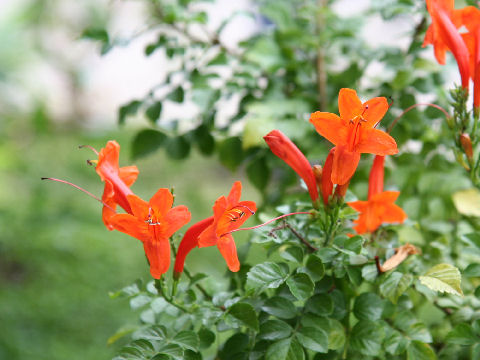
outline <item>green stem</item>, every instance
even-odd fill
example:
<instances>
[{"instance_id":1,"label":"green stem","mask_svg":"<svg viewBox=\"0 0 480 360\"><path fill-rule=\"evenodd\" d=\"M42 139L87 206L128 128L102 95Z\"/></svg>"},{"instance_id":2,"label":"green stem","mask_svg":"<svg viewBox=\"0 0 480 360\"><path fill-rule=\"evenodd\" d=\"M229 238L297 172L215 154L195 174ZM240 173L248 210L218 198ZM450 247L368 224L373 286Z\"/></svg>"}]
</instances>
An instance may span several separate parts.
<instances>
[{"instance_id":1,"label":"green stem","mask_svg":"<svg viewBox=\"0 0 480 360\"><path fill-rule=\"evenodd\" d=\"M191 312L190 311L182 305L179 304L173 301L173 299L167 296L162 279L155 279L154 284L155 288L156 288L158 293L170 304L187 313Z\"/></svg>"},{"instance_id":2,"label":"green stem","mask_svg":"<svg viewBox=\"0 0 480 360\"><path fill-rule=\"evenodd\" d=\"M208 301L212 300L212 296L207 293L207 292L200 284L196 283L195 285L197 288L203 295ZM187 269L188 268L184 267L184 272L187 277L191 280L193 278L190 273Z\"/></svg>"}]
</instances>

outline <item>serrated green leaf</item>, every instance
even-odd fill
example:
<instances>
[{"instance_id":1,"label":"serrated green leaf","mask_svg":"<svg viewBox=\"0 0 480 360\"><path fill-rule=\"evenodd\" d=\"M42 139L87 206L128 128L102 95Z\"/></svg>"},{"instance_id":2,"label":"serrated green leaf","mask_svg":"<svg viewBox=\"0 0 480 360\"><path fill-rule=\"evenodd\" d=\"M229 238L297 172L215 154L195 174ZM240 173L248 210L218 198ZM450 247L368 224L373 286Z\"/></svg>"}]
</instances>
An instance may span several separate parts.
<instances>
[{"instance_id":1,"label":"serrated green leaf","mask_svg":"<svg viewBox=\"0 0 480 360\"><path fill-rule=\"evenodd\" d=\"M130 301L130 307L135 310L136 309L138 309L150 303L152 299L148 295L144 294L140 294L136 296L131 298Z\"/></svg>"},{"instance_id":2,"label":"serrated green leaf","mask_svg":"<svg viewBox=\"0 0 480 360\"><path fill-rule=\"evenodd\" d=\"M257 315L252 305L245 303L236 303L228 309L228 314L229 314L242 322L246 326L256 331L259 329L259 324Z\"/></svg>"},{"instance_id":3,"label":"serrated green leaf","mask_svg":"<svg viewBox=\"0 0 480 360\"><path fill-rule=\"evenodd\" d=\"M247 289L253 289L259 291L268 288L278 288L286 279L288 275L282 267L275 263L271 262L266 262L261 264L255 265L247 274L247 281L246 285Z\"/></svg>"},{"instance_id":4,"label":"serrated green leaf","mask_svg":"<svg viewBox=\"0 0 480 360\"><path fill-rule=\"evenodd\" d=\"M462 290L460 286L461 284L461 278L460 271L455 267L449 264L438 264L430 269L424 276L419 276L419 279L422 284L435 291L444 292L460 296L464 296Z\"/></svg>"},{"instance_id":5,"label":"serrated green leaf","mask_svg":"<svg viewBox=\"0 0 480 360\"><path fill-rule=\"evenodd\" d=\"M310 297L313 293L314 288L314 284L310 277L305 273L297 273L287 279L286 283L290 290L293 295L299 300L305 300Z\"/></svg>"},{"instance_id":6,"label":"serrated green leaf","mask_svg":"<svg viewBox=\"0 0 480 360\"><path fill-rule=\"evenodd\" d=\"M259 335L258 335L260 339L271 340L280 340L288 337L292 334L292 329L290 325L283 321L275 319L271 319L273 320L268 320L260 326L260 331Z\"/></svg>"},{"instance_id":7,"label":"serrated green leaf","mask_svg":"<svg viewBox=\"0 0 480 360\"><path fill-rule=\"evenodd\" d=\"M109 293L110 299L114 299L118 297L124 298L122 297L131 297L136 295L140 293L143 285L142 284L142 280L138 279L133 284L129 285L114 293Z\"/></svg>"},{"instance_id":8,"label":"serrated green leaf","mask_svg":"<svg viewBox=\"0 0 480 360\"><path fill-rule=\"evenodd\" d=\"M370 264L362 267L362 279L363 277L366 281L373 282L378 276L378 271L375 264Z\"/></svg>"},{"instance_id":9,"label":"serrated green leaf","mask_svg":"<svg viewBox=\"0 0 480 360\"><path fill-rule=\"evenodd\" d=\"M463 275L466 277L480 277L480 264L469 264L465 270L463 271Z\"/></svg>"},{"instance_id":10,"label":"serrated green leaf","mask_svg":"<svg viewBox=\"0 0 480 360\"><path fill-rule=\"evenodd\" d=\"M352 251L357 254L360 254L364 240L362 236L357 235L352 237L351 237L346 240L344 245L345 249Z\"/></svg>"},{"instance_id":11,"label":"serrated green leaf","mask_svg":"<svg viewBox=\"0 0 480 360\"><path fill-rule=\"evenodd\" d=\"M298 263L302 263L303 259L303 249L297 246L288 246L285 248L280 248L280 256L286 260L289 261Z\"/></svg>"},{"instance_id":12,"label":"serrated green leaf","mask_svg":"<svg viewBox=\"0 0 480 360\"><path fill-rule=\"evenodd\" d=\"M419 341L412 341L409 345L407 349L407 360L436 360L437 358L432 348L427 344L423 343Z\"/></svg>"},{"instance_id":13,"label":"serrated green leaf","mask_svg":"<svg viewBox=\"0 0 480 360\"><path fill-rule=\"evenodd\" d=\"M366 320L360 320L354 327L351 332L350 345L351 349L365 355L372 356L377 356L382 348L382 343L384 334L380 325L374 322Z\"/></svg>"},{"instance_id":14,"label":"serrated green leaf","mask_svg":"<svg viewBox=\"0 0 480 360\"><path fill-rule=\"evenodd\" d=\"M308 300L305 306L306 310L320 316L328 316L333 312L334 308L334 304L332 298L329 294L316 294Z\"/></svg>"},{"instance_id":15,"label":"serrated green leaf","mask_svg":"<svg viewBox=\"0 0 480 360\"><path fill-rule=\"evenodd\" d=\"M282 297L278 296L274 296L266 300L263 306L262 305L262 310L269 314L279 318L286 319L290 319L295 317L297 312L295 307L292 302Z\"/></svg>"},{"instance_id":16,"label":"serrated green leaf","mask_svg":"<svg viewBox=\"0 0 480 360\"><path fill-rule=\"evenodd\" d=\"M453 330L449 332L446 339L448 343L459 345L463 345L467 346L476 344L480 342L480 337L476 335L472 327L466 323L462 323L457 325Z\"/></svg>"},{"instance_id":17,"label":"serrated green leaf","mask_svg":"<svg viewBox=\"0 0 480 360\"><path fill-rule=\"evenodd\" d=\"M399 298L411 284L413 280L413 276L410 274L403 274L399 272L393 272L386 277L383 281L379 288L381 294L395 304Z\"/></svg>"},{"instance_id":18,"label":"serrated green leaf","mask_svg":"<svg viewBox=\"0 0 480 360\"><path fill-rule=\"evenodd\" d=\"M317 256L313 254L311 254L308 258L306 264L306 270L312 279L312 280L316 282L322 279L325 273L325 269L322 260Z\"/></svg>"},{"instance_id":19,"label":"serrated green leaf","mask_svg":"<svg viewBox=\"0 0 480 360\"><path fill-rule=\"evenodd\" d=\"M296 331L296 336L301 345L306 348L319 353L326 353L328 350L328 336L326 332L318 328L312 327L302 327L297 333Z\"/></svg>"},{"instance_id":20,"label":"serrated green leaf","mask_svg":"<svg viewBox=\"0 0 480 360\"><path fill-rule=\"evenodd\" d=\"M295 338L287 338L274 343L269 347L267 351L265 356L265 360L304 360L304 352L301 346Z\"/></svg>"},{"instance_id":21,"label":"serrated green leaf","mask_svg":"<svg viewBox=\"0 0 480 360\"><path fill-rule=\"evenodd\" d=\"M172 344L167 344L160 348L157 354L161 354L168 355L176 359L182 360L184 351L183 350L179 345L170 343Z\"/></svg>"},{"instance_id":22,"label":"serrated green leaf","mask_svg":"<svg viewBox=\"0 0 480 360\"><path fill-rule=\"evenodd\" d=\"M199 346L199 339L196 333L192 331L182 331L178 333L177 333L171 341L183 347L184 348L189 349L193 351L197 351Z\"/></svg>"},{"instance_id":23,"label":"serrated green leaf","mask_svg":"<svg viewBox=\"0 0 480 360\"><path fill-rule=\"evenodd\" d=\"M337 320L333 319L329 319L329 322L330 330L328 334L328 349L333 350L337 350L343 347L346 339L344 326Z\"/></svg>"},{"instance_id":24,"label":"serrated green leaf","mask_svg":"<svg viewBox=\"0 0 480 360\"><path fill-rule=\"evenodd\" d=\"M133 140L132 145L131 155L133 159L137 159L145 156L155 151L161 147L164 143L167 137L165 134L159 131L151 129L146 129L137 133Z\"/></svg>"},{"instance_id":25,"label":"serrated green leaf","mask_svg":"<svg viewBox=\"0 0 480 360\"><path fill-rule=\"evenodd\" d=\"M355 298L354 310L353 310L356 317L360 320L368 320L375 321L380 319L384 308L384 303L381 298L377 295L373 293L364 293Z\"/></svg>"},{"instance_id":26,"label":"serrated green leaf","mask_svg":"<svg viewBox=\"0 0 480 360\"><path fill-rule=\"evenodd\" d=\"M405 352L409 343L408 339L406 339L399 331L390 328L385 338L384 347L387 352L393 355L399 355Z\"/></svg>"}]
</instances>

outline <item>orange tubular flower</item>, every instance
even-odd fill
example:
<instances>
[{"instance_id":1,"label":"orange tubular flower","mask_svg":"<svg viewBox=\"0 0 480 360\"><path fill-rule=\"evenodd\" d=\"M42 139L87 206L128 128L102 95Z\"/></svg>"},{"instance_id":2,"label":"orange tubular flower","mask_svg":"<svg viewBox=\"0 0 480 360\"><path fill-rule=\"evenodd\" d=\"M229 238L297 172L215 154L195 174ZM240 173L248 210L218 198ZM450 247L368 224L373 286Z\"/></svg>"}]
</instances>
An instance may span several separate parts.
<instances>
[{"instance_id":1,"label":"orange tubular flower","mask_svg":"<svg viewBox=\"0 0 480 360\"><path fill-rule=\"evenodd\" d=\"M368 201L358 201L346 203L351 207L360 213L359 218L353 223L357 224L354 228L358 234L375 231L382 223L402 223L407 217L405 213L399 206L394 204L400 193L397 191L383 191L383 184L384 170L383 166L384 160L384 156L377 156L374 161L370 174L369 181L369 190Z\"/></svg>"},{"instance_id":2,"label":"orange tubular flower","mask_svg":"<svg viewBox=\"0 0 480 360\"><path fill-rule=\"evenodd\" d=\"M311 165L304 155L292 141L284 134L278 130L273 130L264 137L264 139L274 154L286 163L302 178L307 186L311 200L314 204L319 196L315 178Z\"/></svg>"},{"instance_id":3,"label":"orange tubular flower","mask_svg":"<svg viewBox=\"0 0 480 360\"><path fill-rule=\"evenodd\" d=\"M189 228L185 233L179 245L175 261L174 268L174 278L178 279L183 271L186 257L191 250L198 246L198 238L201 233L208 227L213 224L214 218L213 216L196 223Z\"/></svg>"},{"instance_id":4,"label":"orange tubular flower","mask_svg":"<svg viewBox=\"0 0 480 360\"><path fill-rule=\"evenodd\" d=\"M105 182L104 192L101 200L110 207L104 206L102 212L102 218L105 225L109 230L113 230L114 228L110 221L111 217L116 214L112 209L115 210L117 204L121 206L127 213L132 214L132 210L126 197L133 194L129 187L134 183L139 173L136 166L119 167L119 157L120 145L115 141L109 141L105 147L99 152L97 164L95 169L102 181Z\"/></svg>"},{"instance_id":5,"label":"orange tubular flower","mask_svg":"<svg viewBox=\"0 0 480 360\"><path fill-rule=\"evenodd\" d=\"M468 89L470 75L469 62L469 52L464 40L457 29L461 26L461 17L458 12L454 10L454 0L427 0L427 8L432 18L432 23L427 30L423 45L424 47L429 44L433 44L436 58L441 65L445 64L445 53L448 49L452 52L457 62L461 78L463 88Z\"/></svg>"},{"instance_id":6,"label":"orange tubular flower","mask_svg":"<svg viewBox=\"0 0 480 360\"><path fill-rule=\"evenodd\" d=\"M318 133L334 144L336 148L333 158L331 181L335 184L342 185L348 182L353 175L359 162L361 153L371 153L379 155L392 155L398 152L396 142L391 136L384 132L374 128L383 117L388 109L387 99L383 97L376 97L362 104L355 90L344 88L340 90L338 102L340 117L334 114L325 112L316 112L311 115L310 121L315 127Z\"/></svg>"},{"instance_id":7,"label":"orange tubular flower","mask_svg":"<svg viewBox=\"0 0 480 360\"><path fill-rule=\"evenodd\" d=\"M222 196L217 199L213 207L213 223L204 230L198 238L198 247L204 247L217 245L220 252L226 261L228 268L234 273L240 269L240 264L237 255L236 247L232 235L228 232L239 228L250 216L254 214L256 210L256 206L255 202L249 201L239 201L241 196L241 190L242 186L240 181L236 181L233 185L228 197Z\"/></svg>"},{"instance_id":8,"label":"orange tubular flower","mask_svg":"<svg viewBox=\"0 0 480 360\"><path fill-rule=\"evenodd\" d=\"M170 246L169 239L177 230L190 221L191 215L186 206L181 205L172 208L173 202L173 196L167 188L160 188L148 203L135 195L128 195L127 199L133 214L118 214L114 215L109 219L112 225L115 229L138 239L143 242L145 252L150 265L150 272L153 278L158 279L168 270L170 263Z\"/></svg>"},{"instance_id":9,"label":"orange tubular flower","mask_svg":"<svg viewBox=\"0 0 480 360\"><path fill-rule=\"evenodd\" d=\"M331 178L333 162L333 159L335 151L335 147L330 150L325 161L321 181L321 189L323 200L326 207L329 203L329 198L332 193L334 184L332 182Z\"/></svg>"}]
</instances>

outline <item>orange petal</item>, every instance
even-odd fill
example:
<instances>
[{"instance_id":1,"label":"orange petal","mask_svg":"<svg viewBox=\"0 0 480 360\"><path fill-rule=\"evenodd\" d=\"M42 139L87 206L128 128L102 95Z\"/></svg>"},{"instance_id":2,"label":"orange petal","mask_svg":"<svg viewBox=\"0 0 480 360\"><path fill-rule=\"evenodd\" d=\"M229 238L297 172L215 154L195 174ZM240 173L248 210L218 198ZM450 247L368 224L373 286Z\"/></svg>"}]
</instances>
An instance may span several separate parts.
<instances>
[{"instance_id":1,"label":"orange petal","mask_svg":"<svg viewBox=\"0 0 480 360\"><path fill-rule=\"evenodd\" d=\"M230 271L235 272L239 271L240 265L237 254L236 246L234 242L233 237L229 234L222 237L217 243L218 248L220 252L224 258Z\"/></svg>"},{"instance_id":2,"label":"orange petal","mask_svg":"<svg viewBox=\"0 0 480 360\"><path fill-rule=\"evenodd\" d=\"M382 131L377 129L364 129L362 132L362 137L357 145L354 150L360 153L370 153L378 155L392 155L398 153L397 145L393 137Z\"/></svg>"},{"instance_id":3,"label":"orange petal","mask_svg":"<svg viewBox=\"0 0 480 360\"><path fill-rule=\"evenodd\" d=\"M217 244L216 228L215 223L214 223L208 227L199 235L198 240L198 245L200 248L204 247L213 246Z\"/></svg>"},{"instance_id":4,"label":"orange petal","mask_svg":"<svg viewBox=\"0 0 480 360\"><path fill-rule=\"evenodd\" d=\"M350 152L343 146L337 146L333 158L332 175L331 179L334 184L338 184L342 185L348 182L353 175L358 165L360 158L360 152Z\"/></svg>"},{"instance_id":5,"label":"orange petal","mask_svg":"<svg viewBox=\"0 0 480 360\"><path fill-rule=\"evenodd\" d=\"M135 166L128 166L124 167L119 168L119 175L121 179L127 186L131 186L136 180L138 176L139 172L138 168Z\"/></svg>"},{"instance_id":6,"label":"orange petal","mask_svg":"<svg viewBox=\"0 0 480 360\"><path fill-rule=\"evenodd\" d=\"M139 197L135 195L128 195L127 197L130 207L132 210L132 214L136 217L141 220L146 220L149 214L149 203L148 203Z\"/></svg>"},{"instance_id":7,"label":"orange petal","mask_svg":"<svg viewBox=\"0 0 480 360\"><path fill-rule=\"evenodd\" d=\"M371 200L375 202L392 203L394 203L397 199L400 193L399 191L385 191L380 193L373 196L372 196Z\"/></svg>"},{"instance_id":8,"label":"orange petal","mask_svg":"<svg viewBox=\"0 0 480 360\"><path fill-rule=\"evenodd\" d=\"M363 212L365 212L368 206L368 202L366 201L355 201L353 202L347 202L347 205L351 207L355 210L362 213Z\"/></svg>"},{"instance_id":9,"label":"orange petal","mask_svg":"<svg viewBox=\"0 0 480 360\"><path fill-rule=\"evenodd\" d=\"M125 233L143 242L150 241L151 239L146 223L129 214L116 214L109 219L110 224L117 230L121 232Z\"/></svg>"},{"instance_id":10,"label":"orange petal","mask_svg":"<svg viewBox=\"0 0 480 360\"><path fill-rule=\"evenodd\" d=\"M363 118L367 121L365 125L368 127L373 127L382 119L389 108L387 100L385 97L377 97L367 101L364 105L364 111Z\"/></svg>"},{"instance_id":11,"label":"orange petal","mask_svg":"<svg viewBox=\"0 0 480 360\"><path fill-rule=\"evenodd\" d=\"M107 173L114 172L118 172L118 169L120 145L115 141L108 141L105 147L101 149L99 153L97 165L95 169L102 181L105 181L106 177L108 177Z\"/></svg>"},{"instance_id":12,"label":"orange petal","mask_svg":"<svg viewBox=\"0 0 480 360\"><path fill-rule=\"evenodd\" d=\"M232 205L236 204L240 200L242 188L242 185L240 181L236 181L233 185L229 194L227 198L228 205Z\"/></svg>"},{"instance_id":13,"label":"orange petal","mask_svg":"<svg viewBox=\"0 0 480 360\"><path fill-rule=\"evenodd\" d=\"M341 145L346 143L347 139L348 132L348 128L345 121L336 115L332 113L324 112L316 112L311 114L310 121L314 126L317 132L328 140L335 145Z\"/></svg>"},{"instance_id":14,"label":"orange petal","mask_svg":"<svg viewBox=\"0 0 480 360\"><path fill-rule=\"evenodd\" d=\"M173 196L168 188L160 188L153 196L150 200L149 203L155 213L164 215L170 210L173 204Z\"/></svg>"},{"instance_id":15,"label":"orange petal","mask_svg":"<svg viewBox=\"0 0 480 360\"><path fill-rule=\"evenodd\" d=\"M178 230L183 226L189 222L191 217L191 214L186 206L182 205L173 208L168 211L164 219L167 224L167 228L165 233L165 237L169 238Z\"/></svg>"},{"instance_id":16,"label":"orange petal","mask_svg":"<svg viewBox=\"0 0 480 360\"><path fill-rule=\"evenodd\" d=\"M225 196L220 196L215 202L213 208L214 216L217 221L221 216L222 216L225 211L227 207L227 198L226 200Z\"/></svg>"},{"instance_id":17,"label":"orange petal","mask_svg":"<svg viewBox=\"0 0 480 360\"><path fill-rule=\"evenodd\" d=\"M384 164L385 156L376 155L374 159L373 164L371 168L369 176L368 199L371 199L372 196L383 192L384 180Z\"/></svg>"},{"instance_id":18,"label":"orange petal","mask_svg":"<svg viewBox=\"0 0 480 360\"><path fill-rule=\"evenodd\" d=\"M323 172L321 180L321 187L322 197L325 205L328 206L329 198L332 193L333 189L332 175L333 159L334 154L336 150L336 146L330 150L324 163Z\"/></svg>"},{"instance_id":19,"label":"orange petal","mask_svg":"<svg viewBox=\"0 0 480 360\"><path fill-rule=\"evenodd\" d=\"M384 214L382 216L382 222L393 223L402 223L406 220L407 216L403 209L398 206L398 205L394 204L390 204L385 210Z\"/></svg>"},{"instance_id":20,"label":"orange petal","mask_svg":"<svg viewBox=\"0 0 480 360\"><path fill-rule=\"evenodd\" d=\"M168 239L164 238L156 241L148 241L144 242L144 249L147 257L150 264L150 272L153 278L158 279L162 276L161 275L167 272L170 265L170 245Z\"/></svg>"},{"instance_id":21,"label":"orange petal","mask_svg":"<svg viewBox=\"0 0 480 360\"><path fill-rule=\"evenodd\" d=\"M340 116L343 120L347 121L351 120L356 116L362 114L364 108L362 103L360 99L359 99L355 90L347 88L342 88L339 93L338 103Z\"/></svg>"}]
</instances>

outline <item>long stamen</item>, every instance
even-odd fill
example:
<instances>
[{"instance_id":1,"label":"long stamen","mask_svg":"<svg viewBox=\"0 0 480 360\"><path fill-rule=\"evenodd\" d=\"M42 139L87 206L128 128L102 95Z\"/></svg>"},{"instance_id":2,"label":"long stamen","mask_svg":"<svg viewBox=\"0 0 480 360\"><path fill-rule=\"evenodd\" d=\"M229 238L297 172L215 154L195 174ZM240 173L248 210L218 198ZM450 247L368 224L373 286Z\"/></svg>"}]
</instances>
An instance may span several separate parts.
<instances>
[{"instance_id":1,"label":"long stamen","mask_svg":"<svg viewBox=\"0 0 480 360\"><path fill-rule=\"evenodd\" d=\"M246 230L251 230L264 226L282 218L287 217L292 215L303 214L311 214L311 212L292 212L294 213L285 214L272 219L264 223L251 227L234 229L219 236L222 237L224 237L223 236L234 232Z\"/></svg>"},{"instance_id":2,"label":"long stamen","mask_svg":"<svg viewBox=\"0 0 480 360\"><path fill-rule=\"evenodd\" d=\"M387 129L387 133L391 132L393 128L401 117L411 110L419 106L428 106L433 107L443 112L447 119L451 118L451 117L447 111L440 106L435 104L429 103L420 103L412 105L403 111L392 123Z\"/></svg>"},{"instance_id":3,"label":"long stamen","mask_svg":"<svg viewBox=\"0 0 480 360\"><path fill-rule=\"evenodd\" d=\"M41 180L49 180L58 182L66 184L71 186L83 192L96 200L100 202L106 207L110 209L111 211L115 212L115 211L112 207L107 204L102 200L93 194L77 185L74 184L67 181L55 178L46 177L42 177Z\"/></svg>"},{"instance_id":4,"label":"long stamen","mask_svg":"<svg viewBox=\"0 0 480 360\"><path fill-rule=\"evenodd\" d=\"M86 148L88 148L91 149L98 157L99 153L99 152L93 147L89 145L79 145L79 149Z\"/></svg>"},{"instance_id":5,"label":"long stamen","mask_svg":"<svg viewBox=\"0 0 480 360\"><path fill-rule=\"evenodd\" d=\"M247 209L251 214L252 215L256 214L254 213L256 212L251 210L251 209L244 205L240 205L240 204L235 207L242 207Z\"/></svg>"}]
</instances>

